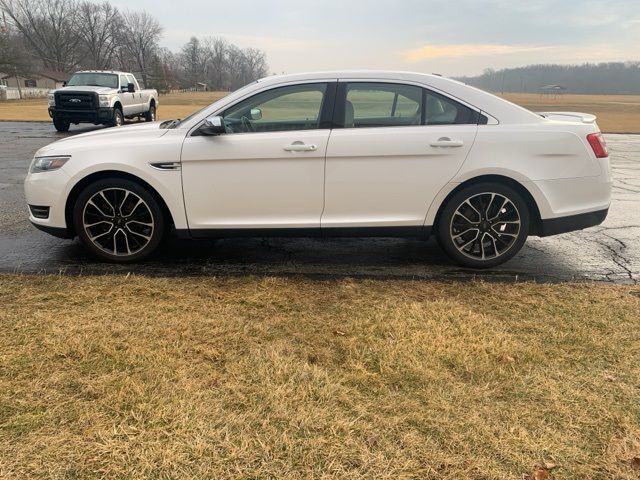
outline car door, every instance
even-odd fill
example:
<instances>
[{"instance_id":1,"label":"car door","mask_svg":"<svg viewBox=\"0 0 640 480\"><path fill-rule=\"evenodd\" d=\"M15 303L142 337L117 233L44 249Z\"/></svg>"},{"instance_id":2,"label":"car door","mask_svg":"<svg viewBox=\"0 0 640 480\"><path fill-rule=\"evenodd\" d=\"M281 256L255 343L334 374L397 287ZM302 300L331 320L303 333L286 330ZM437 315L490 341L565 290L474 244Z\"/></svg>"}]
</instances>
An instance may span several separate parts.
<instances>
[{"instance_id":1,"label":"car door","mask_svg":"<svg viewBox=\"0 0 640 480\"><path fill-rule=\"evenodd\" d=\"M137 114L143 112L142 99L142 93L138 83L134 76L131 74L127 74L127 78L128 82L134 84L135 92L127 95L131 95L131 114Z\"/></svg>"},{"instance_id":2,"label":"car door","mask_svg":"<svg viewBox=\"0 0 640 480\"><path fill-rule=\"evenodd\" d=\"M479 113L449 98L416 85L401 83L353 80L340 82L336 100L336 117L334 122L341 127L333 130L327 149L325 199L325 206L321 221L323 233L340 228L375 227L389 227L389 234L397 227L411 227L422 228L429 206L440 189L446 185L461 166L475 141Z\"/></svg>"},{"instance_id":3,"label":"car door","mask_svg":"<svg viewBox=\"0 0 640 480\"><path fill-rule=\"evenodd\" d=\"M132 94L128 93L128 78L124 75L119 75L120 91L119 95L123 110L123 114L126 116L133 114L133 110L134 100Z\"/></svg>"},{"instance_id":4,"label":"car door","mask_svg":"<svg viewBox=\"0 0 640 480\"><path fill-rule=\"evenodd\" d=\"M196 130L185 139L182 152L182 170L185 205L190 231L195 235L210 234L209 229L293 229L306 234L315 229L319 234L320 218L323 209L324 183L324 164L336 83L315 82L277 87L262 91L229 107L221 114L227 132L217 136L200 136Z\"/></svg>"}]
</instances>

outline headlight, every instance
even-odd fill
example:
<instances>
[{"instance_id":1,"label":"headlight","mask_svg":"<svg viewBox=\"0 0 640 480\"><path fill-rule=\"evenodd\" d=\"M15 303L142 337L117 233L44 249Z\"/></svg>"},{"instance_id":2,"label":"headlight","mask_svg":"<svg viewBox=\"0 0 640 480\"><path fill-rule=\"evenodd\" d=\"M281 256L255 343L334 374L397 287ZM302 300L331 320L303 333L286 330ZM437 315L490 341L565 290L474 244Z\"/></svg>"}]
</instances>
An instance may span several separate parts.
<instances>
[{"instance_id":1,"label":"headlight","mask_svg":"<svg viewBox=\"0 0 640 480\"><path fill-rule=\"evenodd\" d=\"M50 171L60 169L72 156L44 156L42 157L35 157L30 167L30 173L36 173Z\"/></svg>"},{"instance_id":2,"label":"headlight","mask_svg":"<svg viewBox=\"0 0 640 480\"><path fill-rule=\"evenodd\" d=\"M110 95L99 95L99 101L100 107L110 107L111 97Z\"/></svg>"},{"instance_id":3,"label":"headlight","mask_svg":"<svg viewBox=\"0 0 640 480\"><path fill-rule=\"evenodd\" d=\"M50 93L48 95L48 105L52 107L55 106L55 99L54 94Z\"/></svg>"}]
</instances>

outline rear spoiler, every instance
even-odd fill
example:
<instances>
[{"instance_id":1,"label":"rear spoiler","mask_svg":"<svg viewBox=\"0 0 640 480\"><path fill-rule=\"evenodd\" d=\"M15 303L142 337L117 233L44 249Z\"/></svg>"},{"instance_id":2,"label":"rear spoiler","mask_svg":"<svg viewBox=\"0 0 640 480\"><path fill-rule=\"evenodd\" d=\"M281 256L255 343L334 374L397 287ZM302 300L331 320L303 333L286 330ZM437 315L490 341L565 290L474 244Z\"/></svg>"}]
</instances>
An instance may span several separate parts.
<instances>
[{"instance_id":1,"label":"rear spoiler","mask_svg":"<svg viewBox=\"0 0 640 480\"><path fill-rule=\"evenodd\" d=\"M535 112L539 115L545 118L552 120L558 121L573 122L579 121L583 123L588 124L595 123L596 119L596 116L592 114L576 112Z\"/></svg>"}]
</instances>

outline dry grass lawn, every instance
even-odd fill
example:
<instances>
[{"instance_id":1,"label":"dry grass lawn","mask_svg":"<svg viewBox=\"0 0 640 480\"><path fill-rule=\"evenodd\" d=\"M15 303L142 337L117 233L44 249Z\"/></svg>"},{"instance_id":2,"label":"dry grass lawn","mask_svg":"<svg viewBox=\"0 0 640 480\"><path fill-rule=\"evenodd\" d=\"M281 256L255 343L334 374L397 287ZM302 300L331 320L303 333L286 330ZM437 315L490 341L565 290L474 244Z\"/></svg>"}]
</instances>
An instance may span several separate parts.
<instances>
[{"instance_id":1,"label":"dry grass lawn","mask_svg":"<svg viewBox=\"0 0 640 480\"><path fill-rule=\"evenodd\" d=\"M232 478L521 479L537 463L555 463L557 479L637 479L640 466L640 288L619 286L518 284L261 278L223 279L208 278L68 277L2 275L0 287L0 479L217 479Z\"/></svg>"},{"instance_id":2,"label":"dry grass lawn","mask_svg":"<svg viewBox=\"0 0 640 480\"><path fill-rule=\"evenodd\" d=\"M610 95L577 95L547 96L536 94L504 94L507 99L535 111L551 111L555 110L584 112L596 114L598 118L598 123L602 131L609 133L640 133L640 96ZM164 95L160 97L159 119L163 120L177 118L182 118L224 96L228 92L190 92ZM0 120L50 121L47 111L46 101L42 99L0 102Z\"/></svg>"}]
</instances>

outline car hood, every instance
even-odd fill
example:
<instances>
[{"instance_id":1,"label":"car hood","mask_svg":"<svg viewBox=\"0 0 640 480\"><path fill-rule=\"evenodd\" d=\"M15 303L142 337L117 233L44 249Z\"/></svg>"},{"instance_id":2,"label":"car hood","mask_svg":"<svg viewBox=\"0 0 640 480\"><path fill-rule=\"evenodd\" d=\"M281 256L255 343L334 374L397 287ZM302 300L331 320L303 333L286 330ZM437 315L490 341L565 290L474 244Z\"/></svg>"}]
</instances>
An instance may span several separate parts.
<instances>
[{"instance_id":1,"label":"car hood","mask_svg":"<svg viewBox=\"0 0 640 480\"><path fill-rule=\"evenodd\" d=\"M102 128L89 132L64 138L42 148L36 153L36 156L51 155L60 155L69 154L74 151L88 149L94 149L98 146L103 144L107 147L114 144L120 144L128 142L135 143L150 141L166 134L168 130L164 129L160 129L160 122L155 122L151 123L144 123L120 127Z\"/></svg>"},{"instance_id":2,"label":"car hood","mask_svg":"<svg viewBox=\"0 0 640 480\"><path fill-rule=\"evenodd\" d=\"M108 94L117 92L117 89L108 87L88 86L68 86L56 90L52 90L52 93L59 92L89 92L101 94Z\"/></svg>"}]
</instances>

